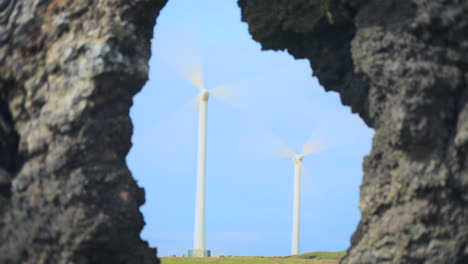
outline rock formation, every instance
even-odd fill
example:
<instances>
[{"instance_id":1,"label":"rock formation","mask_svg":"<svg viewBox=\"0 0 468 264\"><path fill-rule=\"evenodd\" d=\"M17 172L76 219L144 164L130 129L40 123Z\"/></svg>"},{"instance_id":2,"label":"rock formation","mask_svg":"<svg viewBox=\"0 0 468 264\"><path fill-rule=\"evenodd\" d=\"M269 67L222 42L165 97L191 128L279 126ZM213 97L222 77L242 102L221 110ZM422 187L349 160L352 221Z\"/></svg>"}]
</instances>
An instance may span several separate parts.
<instances>
[{"instance_id":1,"label":"rock formation","mask_svg":"<svg viewBox=\"0 0 468 264\"><path fill-rule=\"evenodd\" d=\"M167 0L0 0L0 263L81 263L130 263L135 264L158 263L156 252L138 237L144 223L139 207L144 201L144 191L137 186L125 163L125 157L130 147L132 128L129 112L133 97L147 80L150 42L156 17ZM361 187L361 222L352 238L345 264L389 263L468 264L468 15L468 2L461 0L239 0L243 21L247 21L252 36L262 44L263 49L286 50L295 57L309 59L315 74L326 90L339 92L343 103L359 114L367 125L375 129L372 152L364 159L364 178Z\"/></svg>"},{"instance_id":2,"label":"rock formation","mask_svg":"<svg viewBox=\"0 0 468 264\"><path fill-rule=\"evenodd\" d=\"M147 80L151 38L156 17L167 0L0 0L0 264L73 263L122 263L134 264L159 263L155 252L139 235L144 223L138 207L144 203L144 191L137 186L126 165L125 157L131 145L132 124L129 115L133 95L139 91Z\"/></svg>"},{"instance_id":3,"label":"rock formation","mask_svg":"<svg viewBox=\"0 0 468 264\"><path fill-rule=\"evenodd\" d=\"M364 160L364 177L362 182L360 207L362 218L352 238L348 256L341 262L345 264L390 263L422 263L429 264L450 263L457 264L468 263L468 14L468 1L454 0L283 0L238 0L242 12L242 20L249 24L249 30L255 40L261 43L263 49L286 50L296 58L307 58L324 89L339 92L343 104L351 106L352 111L359 114L367 125L375 129L372 151Z\"/></svg>"}]
</instances>

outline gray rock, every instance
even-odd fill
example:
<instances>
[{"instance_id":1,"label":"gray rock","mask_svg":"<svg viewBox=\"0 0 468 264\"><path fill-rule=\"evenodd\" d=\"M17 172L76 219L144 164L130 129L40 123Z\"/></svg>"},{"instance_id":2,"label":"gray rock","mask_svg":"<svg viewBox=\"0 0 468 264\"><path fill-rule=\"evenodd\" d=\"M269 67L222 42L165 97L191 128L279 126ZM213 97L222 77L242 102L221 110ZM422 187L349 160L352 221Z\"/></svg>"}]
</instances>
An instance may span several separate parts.
<instances>
[{"instance_id":1,"label":"gray rock","mask_svg":"<svg viewBox=\"0 0 468 264\"><path fill-rule=\"evenodd\" d=\"M285 0L266 1L260 0L238 0L242 13L242 20L249 24L249 30L255 40L261 43L263 49L286 50L296 58L305 58L309 60L314 73L326 91L332 90L340 93L342 103L350 106L353 112L359 114L367 125L375 129L372 151L364 160L364 174L361 190L360 207L362 218L351 240L351 245L346 258L341 262L346 264L389 263L423 263L427 264L448 263L459 264L468 262L468 73L468 2L453 0L317 0L313 1ZM317 8L326 1L332 20L328 19L323 11Z\"/></svg>"},{"instance_id":2,"label":"gray rock","mask_svg":"<svg viewBox=\"0 0 468 264\"><path fill-rule=\"evenodd\" d=\"M0 195L0 263L159 263L154 250L138 237L144 223L138 208L144 203L144 190L138 187L125 163L125 157L130 147L132 128L129 113L133 95L139 91L147 79L150 44L155 18L167 0L118 0L96 1L34 0L0 0L0 165L11 177L11 195ZM325 89L339 92L343 103L360 115L365 123L376 130L371 153L365 158L360 207L362 218L343 263L468 263L468 91L468 2L453 0L273 0L239 0L243 20L249 23L249 31L264 49L286 50L295 57L309 59L314 72Z\"/></svg>"},{"instance_id":3,"label":"gray rock","mask_svg":"<svg viewBox=\"0 0 468 264\"><path fill-rule=\"evenodd\" d=\"M10 185L12 180L11 176L10 175L7 171L2 168L0 168L0 186Z\"/></svg>"},{"instance_id":4,"label":"gray rock","mask_svg":"<svg viewBox=\"0 0 468 264\"><path fill-rule=\"evenodd\" d=\"M50 0L0 0L0 166L12 176L11 197L1 203L10 205L0 218L0 263L56 263L60 264L115 263L141 264L159 263L155 251L139 235L144 223L139 207L144 203L144 190L137 185L126 165L125 157L131 145L132 126L129 114L133 96L141 89L148 77L148 62L150 55L150 42L156 17L167 0L134 0L82 1Z\"/></svg>"}]
</instances>

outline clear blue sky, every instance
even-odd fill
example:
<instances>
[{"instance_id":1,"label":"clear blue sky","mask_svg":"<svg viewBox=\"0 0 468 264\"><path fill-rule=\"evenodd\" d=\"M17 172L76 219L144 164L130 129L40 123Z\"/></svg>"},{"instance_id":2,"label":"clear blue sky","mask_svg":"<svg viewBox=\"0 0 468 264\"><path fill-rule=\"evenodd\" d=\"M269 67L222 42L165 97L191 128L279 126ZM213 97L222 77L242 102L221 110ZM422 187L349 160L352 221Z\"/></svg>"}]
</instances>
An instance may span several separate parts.
<instances>
[{"instance_id":1,"label":"clear blue sky","mask_svg":"<svg viewBox=\"0 0 468 264\"><path fill-rule=\"evenodd\" d=\"M261 51L261 46L250 37L247 25L240 20L240 11L235 1L203 0L171 0L162 11L155 27L150 64L149 81L135 99L131 114L134 124L133 146L127 158L130 169L140 185L146 189L146 203L142 208L146 224L141 236L158 249L160 256L187 254L187 250L192 248L195 202L197 128L197 114L183 107L199 93L172 65L171 58L189 61L193 54L201 54L205 84L208 89L221 84L240 81L239 98L233 105L214 99L209 100L207 192L207 247L216 255L289 255L291 250L293 179L293 163L287 159L279 159L271 155L273 148L272 135L280 139L298 153L312 133L329 143L327 149L304 159L307 174L303 176L301 230L301 252L346 250L349 245L350 237L359 220L359 186L362 176L362 159L369 151L373 133L349 108L341 105L338 94L324 92L313 75L307 60L295 60L285 52Z\"/></svg>"}]
</instances>

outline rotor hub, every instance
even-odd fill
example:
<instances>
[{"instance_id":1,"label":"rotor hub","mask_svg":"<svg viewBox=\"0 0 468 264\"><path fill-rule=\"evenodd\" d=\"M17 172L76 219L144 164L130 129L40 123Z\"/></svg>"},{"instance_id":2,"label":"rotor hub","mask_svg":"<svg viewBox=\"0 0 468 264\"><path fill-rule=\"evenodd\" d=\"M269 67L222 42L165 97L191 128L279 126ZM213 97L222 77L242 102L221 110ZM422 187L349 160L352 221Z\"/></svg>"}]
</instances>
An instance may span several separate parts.
<instances>
[{"instance_id":1,"label":"rotor hub","mask_svg":"<svg viewBox=\"0 0 468 264\"><path fill-rule=\"evenodd\" d=\"M209 91L205 89L200 93L199 98L199 100L204 101L208 101L209 97Z\"/></svg>"},{"instance_id":2,"label":"rotor hub","mask_svg":"<svg viewBox=\"0 0 468 264\"><path fill-rule=\"evenodd\" d=\"M298 164L302 163L303 156L301 155L297 155L293 158L293 162L296 164Z\"/></svg>"}]
</instances>

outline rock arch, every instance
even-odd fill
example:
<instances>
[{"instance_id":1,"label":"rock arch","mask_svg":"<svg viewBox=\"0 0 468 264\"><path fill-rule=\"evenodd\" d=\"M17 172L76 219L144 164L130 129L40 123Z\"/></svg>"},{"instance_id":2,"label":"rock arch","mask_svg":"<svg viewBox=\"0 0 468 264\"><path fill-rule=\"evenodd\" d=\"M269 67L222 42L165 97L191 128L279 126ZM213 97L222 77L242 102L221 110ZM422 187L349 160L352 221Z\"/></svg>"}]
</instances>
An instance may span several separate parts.
<instances>
[{"instance_id":1,"label":"rock arch","mask_svg":"<svg viewBox=\"0 0 468 264\"><path fill-rule=\"evenodd\" d=\"M78 1L54 0L0 0L0 263L158 263L155 252L138 236L144 223L138 208L144 201L144 191L136 185L125 163L125 157L130 147L132 128L129 112L133 97L147 80L150 41L156 17L167 0L100 0ZM456 0L322 0L310 1L288 0L239 0L243 18L255 40L259 41L264 49L287 49L295 58L308 58L315 73L325 89L339 92L343 103L348 105L376 130L372 151L364 160L365 175L361 187L361 205L362 219L351 241L352 245L343 263L468 263L468 93L468 38L468 3Z\"/></svg>"}]
</instances>

